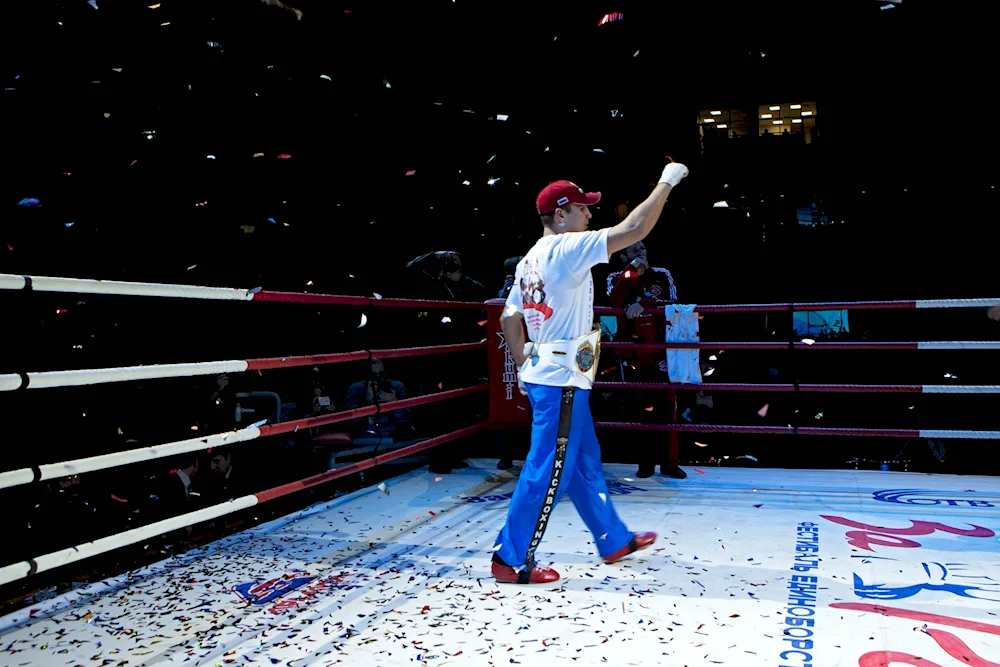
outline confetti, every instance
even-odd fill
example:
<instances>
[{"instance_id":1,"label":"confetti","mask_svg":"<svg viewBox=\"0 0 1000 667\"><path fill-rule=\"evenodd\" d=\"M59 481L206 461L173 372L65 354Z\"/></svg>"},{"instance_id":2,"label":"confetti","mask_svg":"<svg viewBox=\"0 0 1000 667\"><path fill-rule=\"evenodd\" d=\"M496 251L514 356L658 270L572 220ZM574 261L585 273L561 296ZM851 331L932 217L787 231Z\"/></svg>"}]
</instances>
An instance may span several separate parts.
<instances>
[{"instance_id":1,"label":"confetti","mask_svg":"<svg viewBox=\"0 0 1000 667\"><path fill-rule=\"evenodd\" d=\"M707 447L708 445L707 443L703 443L696 441L695 440L694 444L699 447Z\"/></svg>"},{"instance_id":2,"label":"confetti","mask_svg":"<svg viewBox=\"0 0 1000 667\"><path fill-rule=\"evenodd\" d=\"M696 472L703 475L706 474L704 470L698 469L696 467L695 472Z\"/></svg>"},{"instance_id":3,"label":"confetti","mask_svg":"<svg viewBox=\"0 0 1000 667\"><path fill-rule=\"evenodd\" d=\"M361 321L358 327L358 328L362 328L366 326L368 320L366 315L363 312L361 316Z\"/></svg>"},{"instance_id":4,"label":"confetti","mask_svg":"<svg viewBox=\"0 0 1000 667\"><path fill-rule=\"evenodd\" d=\"M447 324L452 322L451 318L447 316L446 316L441 319L441 323Z\"/></svg>"},{"instance_id":5,"label":"confetti","mask_svg":"<svg viewBox=\"0 0 1000 667\"><path fill-rule=\"evenodd\" d=\"M764 406L757 411L757 414L761 417L765 417L767 414L769 408L769 404L764 404Z\"/></svg>"}]
</instances>

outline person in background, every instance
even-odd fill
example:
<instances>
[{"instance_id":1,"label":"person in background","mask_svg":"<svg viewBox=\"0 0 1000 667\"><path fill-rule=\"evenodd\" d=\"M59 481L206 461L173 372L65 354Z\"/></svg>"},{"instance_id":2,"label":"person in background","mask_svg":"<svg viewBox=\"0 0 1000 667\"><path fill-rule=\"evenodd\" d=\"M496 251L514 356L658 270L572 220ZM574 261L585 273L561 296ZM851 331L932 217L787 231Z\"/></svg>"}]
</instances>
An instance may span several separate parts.
<instances>
[{"instance_id":1,"label":"person in background","mask_svg":"<svg viewBox=\"0 0 1000 667\"><path fill-rule=\"evenodd\" d=\"M522 428L500 430L496 431L496 442L499 459L496 469L504 471L513 468L513 445L515 441L527 440L527 430ZM516 269L523 256L508 257L504 262L505 274L504 285L498 293L498 298L506 300L515 282Z\"/></svg>"},{"instance_id":2,"label":"person in background","mask_svg":"<svg viewBox=\"0 0 1000 667\"><path fill-rule=\"evenodd\" d=\"M498 293L498 298L506 299L510 292L514 284L517 265L523 258L523 256L508 257L504 262L505 276L504 285Z\"/></svg>"},{"instance_id":3,"label":"person in background","mask_svg":"<svg viewBox=\"0 0 1000 667\"><path fill-rule=\"evenodd\" d=\"M347 391L344 406L346 410L372 405L388 403L408 398L407 389L402 382L389 379L385 371L385 365L380 358L372 358L368 377L352 384ZM409 439L409 434L401 438L397 437L401 428L408 429L412 421L412 411L408 408L381 413L349 422L359 432L404 440Z\"/></svg>"},{"instance_id":4,"label":"person in background","mask_svg":"<svg viewBox=\"0 0 1000 667\"><path fill-rule=\"evenodd\" d=\"M482 284L463 273L461 254L455 251L434 251L420 256L407 263L406 268L417 273L420 279L416 283L419 292L413 295L425 299L453 301L484 301L488 293Z\"/></svg>"},{"instance_id":5,"label":"person in background","mask_svg":"<svg viewBox=\"0 0 1000 667\"><path fill-rule=\"evenodd\" d=\"M612 307L626 309L625 315L618 315L616 338L623 342L653 343L665 341L665 320L655 313L661 302L677 302L677 290L669 269L650 266L646 246L640 241L624 249L618 256L622 269L609 275L607 282L607 293ZM658 350L618 350L623 381L668 381L665 354ZM640 457L637 478L647 478L655 474L656 460L667 452L662 434L653 434L638 437ZM686 474L679 466L677 461L662 461L660 465L662 474L679 479L686 478ZM649 401L648 396L641 399L633 394L627 402L635 419L642 419L645 406L636 401Z\"/></svg>"}]
</instances>

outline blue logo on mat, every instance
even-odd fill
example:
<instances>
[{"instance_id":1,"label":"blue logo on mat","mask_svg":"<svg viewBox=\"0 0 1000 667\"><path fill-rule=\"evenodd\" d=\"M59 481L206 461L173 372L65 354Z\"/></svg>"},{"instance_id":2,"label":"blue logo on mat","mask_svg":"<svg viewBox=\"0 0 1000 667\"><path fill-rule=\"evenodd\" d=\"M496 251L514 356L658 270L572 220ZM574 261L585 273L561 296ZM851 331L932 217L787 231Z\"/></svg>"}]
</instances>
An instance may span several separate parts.
<instances>
[{"instance_id":1,"label":"blue logo on mat","mask_svg":"<svg viewBox=\"0 0 1000 667\"><path fill-rule=\"evenodd\" d=\"M929 506L938 506L943 505L965 507L971 507L994 508L1000 506L1000 495L985 498L981 496L970 496L956 492L913 489L904 489L902 490L885 490L873 492L873 500L882 502ZM965 496L957 498L948 498L943 496Z\"/></svg>"},{"instance_id":2,"label":"blue logo on mat","mask_svg":"<svg viewBox=\"0 0 1000 667\"><path fill-rule=\"evenodd\" d=\"M233 590L245 601L254 605L265 605L311 582L315 577L309 575L289 578L275 578L261 584L254 582L247 583L236 586Z\"/></svg>"}]
</instances>

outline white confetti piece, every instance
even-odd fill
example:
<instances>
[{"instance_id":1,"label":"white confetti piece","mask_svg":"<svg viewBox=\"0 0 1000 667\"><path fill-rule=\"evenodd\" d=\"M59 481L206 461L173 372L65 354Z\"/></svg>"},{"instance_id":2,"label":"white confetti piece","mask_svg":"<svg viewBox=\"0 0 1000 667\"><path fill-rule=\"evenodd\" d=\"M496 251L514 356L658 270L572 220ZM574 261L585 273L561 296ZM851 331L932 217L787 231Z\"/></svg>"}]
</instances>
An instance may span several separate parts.
<instances>
[{"instance_id":1,"label":"white confetti piece","mask_svg":"<svg viewBox=\"0 0 1000 667\"><path fill-rule=\"evenodd\" d=\"M358 328L362 328L366 326L368 320L366 315L362 312L360 326L359 324Z\"/></svg>"},{"instance_id":2,"label":"white confetti piece","mask_svg":"<svg viewBox=\"0 0 1000 667\"><path fill-rule=\"evenodd\" d=\"M445 316L445 317L442 318L441 323L451 323L452 321L450 317Z\"/></svg>"},{"instance_id":3,"label":"white confetti piece","mask_svg":"<svg viewBox=\"0 0 1000 667\"><path fill-rule=\"evenodd\" d=\"M373 293L373 295L376 300L380 300L383 298L381 294L377 293Z\"/></svg>"},{"instance_id":4,"label":"white confetti piece","mask_svg":"<svg viewBox=\"0 0 1000 667\"><path fill-rule=\"evenodd\" d=\"M607 503L607 495L604 493L599 493L598 495L605 504Z\"/></svg>"}]
</instances>

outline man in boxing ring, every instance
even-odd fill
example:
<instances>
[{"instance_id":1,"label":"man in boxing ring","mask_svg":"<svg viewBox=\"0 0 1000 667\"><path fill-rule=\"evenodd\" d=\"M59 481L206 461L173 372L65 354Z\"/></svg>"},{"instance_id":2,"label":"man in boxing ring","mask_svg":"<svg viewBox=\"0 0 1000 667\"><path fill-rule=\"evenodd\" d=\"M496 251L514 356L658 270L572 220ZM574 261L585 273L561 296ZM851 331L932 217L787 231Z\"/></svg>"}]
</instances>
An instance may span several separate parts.
<instances>
[{"instance_id":1,"label":"man in boxing ring","mask_svg":"<svg viewBox=\"0 0 1000 667\"><path fill-rule=\"evenodd\" d=\"M615 512L605 481L589 401L597 363L600 330L593 331L594 287L591 268L609 261L609 257L644 239L656 224L672 188L689 173L682 164L667 164L652 194L618 225L599 231L588 231L591 214L588 207L600 201L601 193L588 193L569 181L555 181L542 190L535 201L543 226L543 235L518 264L514 284L505 305L500 323L519 371L520 390L528 396L532 409L531 446L512 498L508 517L494 547L492 571L498 583L549 583L560 579L556 570L536 564L535 556L552 511L563 493L567 491L594 538L603 561L610 564L655 542L656 533L632 533Z\"/></svg>"}]
</instances>

